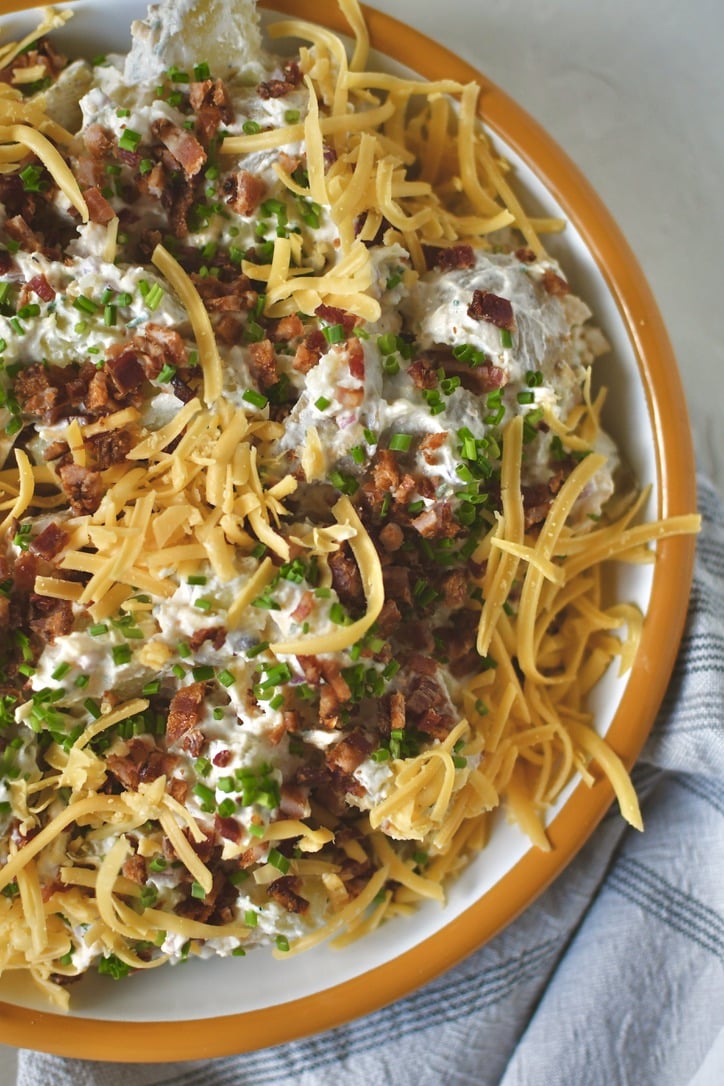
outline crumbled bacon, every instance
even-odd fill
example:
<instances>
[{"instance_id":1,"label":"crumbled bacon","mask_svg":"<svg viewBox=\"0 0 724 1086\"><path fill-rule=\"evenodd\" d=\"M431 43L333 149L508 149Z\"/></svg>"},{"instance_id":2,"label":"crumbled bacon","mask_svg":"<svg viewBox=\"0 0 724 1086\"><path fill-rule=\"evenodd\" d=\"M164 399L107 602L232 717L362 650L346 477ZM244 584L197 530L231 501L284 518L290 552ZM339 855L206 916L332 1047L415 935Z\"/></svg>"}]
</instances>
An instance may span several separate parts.
<instances>
[{"instance_id":1,"label":"crumbled bacon","mask_svg":"<svg viewBox=\"0 0 724 1086\"><path fill-rule=\"evenodd\" d=\"M171 699L166 728L166 735L169 743L174 743L199 723L206 694L205 685L201 682L195 682L178 690Z\"/></svg>"},{"instance_id":2,"label":"crumbled bacon","mask_svg":"<svg viewBox=\"0 0 724 1086\"><path fill-rule=\"evenodd\" d=\"M383 547L388 552L394 552L400 549L404 541L404 534L402 529L396 522L387 522L379 532L379 540Z\"/></svg>"},{"instance_id":3,"label":"crumbled bacon","mask_svg":"<svg viewBox=\"0 0 724 1086\"><path fill-rule=\"evenodd\" d=\"M31 552L40 558L49 561L61 551L68 541L68 535L66 531L52 520L45 527L31 542L30 547Z\"/></svg>"},{"instance_id":4,"label":"crumbled bacon","mask_svg":"<svg viewBox=\"0 0 724 1086\"><path fill-rule=\"evenodd\" d=\"M219 79L214 80L209 79L191 83L189 89L189 101L197 117L197 125L200 132L207 142L215 136L222 123L229 124L234 121L234 113L228 92L223 82Z\"/></svg>"},{"instance_id":5,"label":"crumbled bacon","mask_svg":"<svg viewBox=\"0 0 724 1086\"><path fill-rule=\"evenodd\" d=\"M324 728L331 730L337 728L340 722L340 704L339 699L333 687L327 683L320 686L320 693L319 714L320 722Z\"/></svg>"},{"instance_id":6,"label":"crumbled bacon","mask_svg":"<svg viewBox=\"0 0 724 1086\"><path fill-rule=\"evenodd\" d=\"M275 341L287 342L302 335L304 330L303 324L300 318L296 313L280 318L271 334L271 338Z\"/></svg>"},{"instance_id":7,"label":"crumbled bacon","mask_svg":"<svg viewBox=\"0 0 724 1086\"><path fill-rule=\"evenodd\" d=\"M262 178L245 170L239 170L225 179L223 187L226 197L226 201L232 209L242 216L251 216L263 198L266 191L266 184Z\"/></svg>"},{"instance_id":8,"label":"crumbled bacon","mask_svg":"<svg viewBox=\"0 0 724 1086\"><path fill-rule=\"evenodd\" d=\"M231 750L227 748L223 748L214 755L211 762L216 766L222 768L228 765L232 759L232 754Z\"/></svg>"},{"instance_id":9,"label":"crumbled bacon","mask_svg":"<svg viewBox=\"0 0 724 1086\"><path fill-rule=\"evenodd\" d=\"M250 364L251 371L261 389L265 391L278 382L277 360L273 345L269 339L265 339L249 344Z\"/></svg>"},{"instance_id":10,"label":"crumbled bacon","mask_svg":"<svg viewBox=\"0 0 724 1086\"><path fill-rule=\"evenodd\" d=\"M74 463L69 463L60 466L58 473L62 487L68 498L73 512L77 514L94 513L98 509L104 493L104 484L100 472L88 468Z\"/></svg>"},{"instance_id":11,"label":"crumbled bacon","mask_svg":"<svg viewBox=\"0 0 724 1086\"><path fill-rule=\"evenodd\" d=\"M96 185L86 189L83 194L88 208L90 221L101 225L105 225L113 219L116 214L113 208Z\"/></svg>"},{"instance_id":12,"label":"crumbled bacon","mask_svg":"<svg viewBox=\"0 0 724 1086\"><path fill-rule=\"evenodd\" d=\"M514 254L521 263L534 263L537 259L534 251L527 247L521 247L516 249Z\"/></svg>"},{"instance_id":13,"label":"crumbled bacon","mask_svg":"<svg viewBox=\"0 0 724 1086\"><path fill-rule=\"evenodd\" d=\"M31 252L36 252L43 249L43 243L40 237L33 231L25 220L22 215L18 214L5 220L4 227L6 233L26 251Z\"/></svg>"},{"instance_id":14,"label":"crumbled bacon","mask_svg":"<svg viewBox=\"0 0 724 1086\"><path fill-rule=\"evenodd\" d=\"M340 703L346 702L350 700L352 695L348 684L341 673L341 665L337 661L326 658L320 658L319 663L321 672L325 680L332 688Z\"/></svg>"},{"instance_id":15,"label":"crumbled bacon","mask_svg":"<svg viewBox=\"0 0 724 1086\"><path fill-rule=\"evenodd\" d=\"M134 347L124 343L124 345L118 345L117 353L110 354L105 363L105 367L119 393L124 394L137 388L142 384L145 378L145 373L140 361L138 353ZM116 344L110 350L115 351Z\"/></svg>"},{"instance_id":16,"label":"crumbled bacon","mask_svg":"<svg viewBox=\"0 0 724 1086\"><path fill-rule=\"evenodd\" d=\"M215 650L220 650L226 640L227 632L225 626L209 626L198 630L193 633L189 639L189 647L196 652L205 642L210 641Z\"/></svg>"},{"instance_id":17,"label":"crumbled bacon","mask_svg":"<svg viewBox=\"0 0 724 1086\"><path fill-rule=\"evenodd\" d=\"M325 760L329 766L339 769L345 774L351 775L372 751L375 744L369 737L359 730L351 732L342 739L326 753Z\"/></svg>"},{"instance_id":18,"label":"crumbled bacon","mask_svg":"<svg viewBox=\"0 0 724 1086\"><path fill-rule=\"evenodd\" d=\"M473 293L473 299L467 310L468 315L473 318L491 323L497 327L512 332L515 327L515 323L512 305L510 301L491 292L483 290L475 289Z\"/></svg>"},{"instance_id":19,"label":"crumbled bacon","mask_svg":"<svg viewBox=\"0 0 724 1086\"><path fill-rule=\"evenodd\" d=\"M267 894L290 912L299 914L305 912L309 906L309 902L297 892L301 886L301 879L296 876L282 876L270 883L267 889Z\"/></svg>"},{"instance_id":20,"label":"crumbled bacon","mask_svg":"<svg viewBox=\"0 0 724 1086\"><path fill-rule=\"evenodd\" d=\"M127 857L122 866L122 875L126 878L135 883L142 885L147 881L147 875L146 862L143 856L136 853Z\"/></svg>"},{"instance_id":21,"label":"crumbled bacon","mask_svg":"<svg viewBox=\"0 0 724 1086\"><path fill-rule=\"evenodd\" d=\"M86 147L94 159L100 159L108 155L111 151L114 145L114 139L111 133L106 130L99 123L91 123L84 128L82 132L82 139Z\"/></svg>"},{"instance_id":22,"label":"crumbled bacon","mask_svg":"<svg viewBox=\"0 0 724 1086\"><path fill-rule=\"evenodd\" d=\"M56 292L43 274L39 274L31 278L26 285L28 291L34 293L43 301L48 302L54 300Z\"/></svg>"},{"instance_id":23,"label":"crumbled bacon","mask_svg":"<svg viewBox=\"0 0 724 1086\"><path fill-rule=\"evenodd\" d=\"M223 816L216 814L214 818L214 826L217 834L226 839L238 843L241 839L242 831L239 823L235 818Z\"/></svg>"},{"instance_id":24,"label":"crumbled bacon","mask_svg":"<svg viewBox=\"0 0 724 1086\"><path fill-rule=\"evenodd\" d=\"M443 271L459 268L469 268L475 265L475 256L473 248L467 244L462 243L441 248L427 247L424 250L428 268L438 267Z\"/></svg>"},{"instance_id":25,"label":"crumbled bacon","mask_svg":"<svg viewBox=\"0 0 724 1086\"><path fill-rule=\"evenodd\" d=\"M300 786L286 783L282 786L280 793L280 810L287 818L300 819L308 816L310 812L310 806L306 790Z\"/></svg>"},{"instance_id":26,"label":"crumbled bacon","mask_svg":"<svg viewBox=\"0 0 724 1086\"><path fill-rule=\"evenodd\" d=\"M360 572L356 562L345 545L328 556L328 563L332 576L332 584L341 602L347 607L356 608L364 602L364 591Z\"/></svg>"},{"instance_id":27,"label":"crumbled bacon","mask_svg":"<svg viewBox=\"0 0 724 1086\"><path fill-rule=\"evenodd\" d=\"M115 464L123 463L133 443L131 432L121 429L107 430L93 435L87 440L95 468L101 471Z\"/></svg>"},{"instance_id":28,"label":"crumbled bacon","mask_svg":"<svg viewBox=\"0 0 724 1086\"><path fill-rule=\"evenodd\" d=\"M187 130L180 128L172 122L163 117L152 122L151 129L153 134L167 149L176 161L182 168L186 177L190 179L196 176L204 166L207 160L206 152L201 144L192 133Z\"/></svg>"},{"instance_id":29,"label":"crumbled bacon","mask_svg":"<svg viewBox=\"0 0 724 1086\"><path fill-rule=\"evenodd\" d=\"M303 593L299 602L295 608L291 613L291 618L296 622L303 622L310 614L314 607L314 596L312 590L307 590Z\"/></svg>"},{"instance_id":30,"label":"crumbled bacon","mask_svg":"<svg viewBox=\"0 0 724 1086\"><path fill-rule=\"evenodd\" d=\"M550 268L546 268L542 277L542 283L545 289L551 296L560 297L564 296L570 292L570 287L566 280L557 274Z\"/></svg>"},{"instance_id":31,"label":"crumbled bacon","mask_svg":"<svg viewBox=\"0 0 724 1086\"><path fill-rule=\"evenodd\" d=\"M73 627L73 612L71 602L33 594L31 600L33 616L30 620L30 625L34 632L46 643L52 643L56 637L64 636L70 633Z\"/></svg>"},{"instance_id":32,"label":"crumbled bacon","mask_svg":"<svg viewBox=\"0 0 724 1086\"><path fill-rule=\"evenodd\" d=\"M428 359L424 358L420 358L413 361L409 367L407 372L416 388L421 389L432 389L436 387L438 383L438 377L434 367Z\"/></svg>"}]
</instances>

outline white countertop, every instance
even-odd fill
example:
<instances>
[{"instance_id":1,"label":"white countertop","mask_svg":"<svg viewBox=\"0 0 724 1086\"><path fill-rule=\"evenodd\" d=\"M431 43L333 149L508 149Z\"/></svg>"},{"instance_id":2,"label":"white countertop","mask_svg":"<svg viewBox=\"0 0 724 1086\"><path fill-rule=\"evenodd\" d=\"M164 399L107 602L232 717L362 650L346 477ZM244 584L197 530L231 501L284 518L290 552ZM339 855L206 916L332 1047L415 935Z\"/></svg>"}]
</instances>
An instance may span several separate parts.
<instances>
[{"instance_id":1,"label":"white countertop","mask_svg":"<svg viewBox=\"0 0 724 1086\"><path fill-rule=\"evenodd\" d=\"M438 40L484 72L541 123L585 173L618 222L640 262L657 299L675 349L686 386L700 460L724 487L724 429L719 420L719 396L713 393L724 375L724 295L721 270L724 245L724 202L721 193L724 176L724 84L720 55L724 24L722 0L609 0L605 5L589 0L452 0L376 0L374 5ZM696 1086L713 1086L724 1060L721 1043L697 1078ZM15 1083L13 1051L0 1046L0 1086Z\"/></svg>"}]
</instances>

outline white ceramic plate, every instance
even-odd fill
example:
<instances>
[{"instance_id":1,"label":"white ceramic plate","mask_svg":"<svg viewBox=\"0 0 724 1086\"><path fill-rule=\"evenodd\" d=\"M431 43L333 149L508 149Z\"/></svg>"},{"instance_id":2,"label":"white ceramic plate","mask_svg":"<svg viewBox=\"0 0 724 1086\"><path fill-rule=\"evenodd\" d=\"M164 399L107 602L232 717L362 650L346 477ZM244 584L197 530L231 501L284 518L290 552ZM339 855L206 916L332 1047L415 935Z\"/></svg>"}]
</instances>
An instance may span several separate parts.
<instances>
[{"instance_id":1,"label":"white ceramic plate","mask_svg":"<svg viewBox=\"0 0 724 1086\"><path fill-rule=\"evenodd\" d=\"M64 1017L50 1014L31 985L10 977L0 984L0 1040L88 1058L156 1060L218 1055L274 1044L348 1020L409 992L478 947L525 908L581 847L611 802L611 790L604 780L591 789L571 786L551 816L552 854L533 851L518 830L499 819L488 847L451 887L445 908L428 903L411 919L393 921L342 952L323 947L281 963L260 950L244 958L197 961L141 974L119 983L93 976L73 987L72 1029ZM691 445L677 370L654 301L623 238L583 178L544 132L498 89L444 49L378 12L369 12L369 27L382 66L410 65L429 78L480 79L485 120L513 168L527 208L568 219L566 234L549 242L577 292L587 301L612 345L612 353L599 363L598 377L610 388L605 422L640 480L653 483L648 516L692 511L695 507ZM636 666L624 682L609 675L595 693L596 725L630 766L651 727L672 666L686 610L693 546L688 539L663 543L656 567L626 567L615 572L615 596L638 603L649 616ZM56 37L70 56L127 50L130 20L146 12L142 0L111 4L103 0L74 0L75 19ZM277 0L276 8L342 26L335 6L307 0ZM3 31L14 36L33 25L34 14L4 18Z\"/></svg>"}]
</instances>

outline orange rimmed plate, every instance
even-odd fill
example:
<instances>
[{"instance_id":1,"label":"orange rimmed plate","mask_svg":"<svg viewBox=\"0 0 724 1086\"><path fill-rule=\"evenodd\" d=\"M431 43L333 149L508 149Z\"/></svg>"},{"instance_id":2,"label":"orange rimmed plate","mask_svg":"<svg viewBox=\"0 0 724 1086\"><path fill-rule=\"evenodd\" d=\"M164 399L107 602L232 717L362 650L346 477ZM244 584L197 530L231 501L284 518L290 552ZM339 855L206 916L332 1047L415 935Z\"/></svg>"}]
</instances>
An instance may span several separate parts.
<instances>
[{"instance_id":1,"label":"orange rimmed plate","mask_svg":"<svg viewBox=\"0 0 724 1086\"><path fill-rule=\"evenodd\" d=\"M11 977L0 986L0 1042L89 1059L160 1061L215 1057L266 1047L338 1025L404 996L476 950L524 910L577 853L611 804L612 788L602 779L592 788L571 786L549 825L552 852L531 850L516 829L499 820L489 846L451 887L447 906L425 905L412 919L396 920L342 952L323 947L286 962L276 962L260 950L243 959L197 961L144 974L118 984L106 978L89 978L74 988L71 1016L49 1013L32 989ZM641 481L653 484L647 515L668 516L695 510L694 464L684 397L674 357L654 299L624 238L590 186L548 135L499 88L447 50L386 15L367 8L367 22L380 65L407 67L430 79L450 78L481 83L481 113L499 148L512 163L527 206L568 220L566 233L549 244L613 345L612 354L599 362L600 379L610 388L605 422ZM625 682L608 675L593 699L597 725L627 765L631 767L649 733L670 676L685 619L695 543L686 537L661 542L655 567L633 567L616 572L614 590L619 598L635 600L647 612L642 641L634 668ZM142 0L112 6L100 0L74 0L75 17L58 36L71 56L127 49L129 22L146 11ZM343 30L347 27L333 0L274 0L273 9ZM15 15L2 20L9 33L32 27L35 15ZM29 4L0 1L0 12Z\"/></svg>"}]
</instances>

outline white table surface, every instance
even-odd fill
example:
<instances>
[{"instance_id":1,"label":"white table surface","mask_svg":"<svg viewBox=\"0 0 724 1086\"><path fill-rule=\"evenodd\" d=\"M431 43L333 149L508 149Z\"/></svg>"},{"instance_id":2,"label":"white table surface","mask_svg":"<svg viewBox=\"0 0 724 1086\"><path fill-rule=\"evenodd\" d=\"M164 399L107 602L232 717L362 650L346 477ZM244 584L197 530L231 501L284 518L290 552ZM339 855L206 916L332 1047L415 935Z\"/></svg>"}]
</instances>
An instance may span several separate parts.
<instances>
[{"instance_id":1,"label":"white table surface","mask_svg":"<svg viewBox=\"0 0 724 1086\"><path fill-rule=\"evenodd\" d=\"M721 194L724 175L724 82L720 54L724 25L724 5L718 0L620 0L471 0L375 0L374 6L418 28L482 70L541 123L585 173L618 222L640 262L662 310L686 386L700 461L724 488L724 435L718 390L724 377L724 294L722 287L724 243L724 201ZM713 1086L724 1081L724 1035L690 1086ZM15 1052L0 1045L0 1086L15 1084Z\"/></svg>"}]
</instances>

